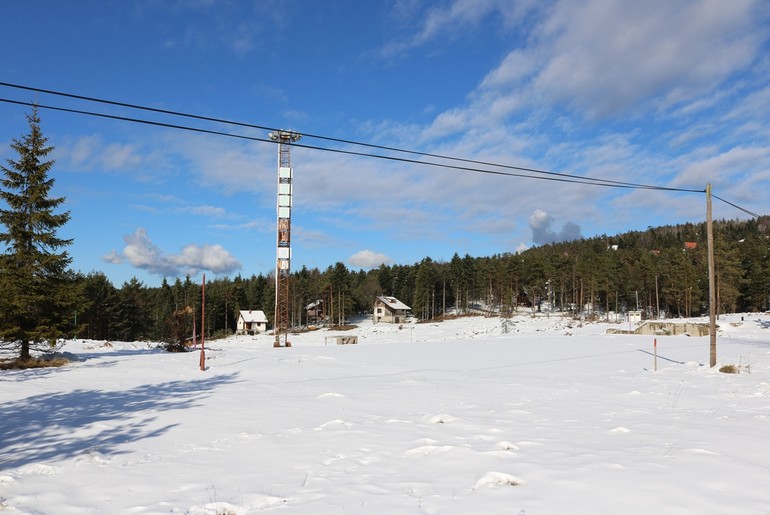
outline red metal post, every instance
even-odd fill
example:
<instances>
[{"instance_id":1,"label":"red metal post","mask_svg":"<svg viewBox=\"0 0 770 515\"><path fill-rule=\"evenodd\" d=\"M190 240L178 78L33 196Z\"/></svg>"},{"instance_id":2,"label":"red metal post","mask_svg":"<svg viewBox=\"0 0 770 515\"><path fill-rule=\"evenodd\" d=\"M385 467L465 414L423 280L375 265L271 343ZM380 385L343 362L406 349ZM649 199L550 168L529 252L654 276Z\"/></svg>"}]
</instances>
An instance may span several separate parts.
<instances>
[{"instance_id":1,"label":"red metal post","mask_svg":"<svg viewBox=\"0 0 770 515\"><path fill-rule=\"evenodd\" d=\"M202 287L201 320L201 343L200 366L200 370L205 371L205 354L204 343L205 321L205 272L202 278Z\"/></svg>"}]
</instances>

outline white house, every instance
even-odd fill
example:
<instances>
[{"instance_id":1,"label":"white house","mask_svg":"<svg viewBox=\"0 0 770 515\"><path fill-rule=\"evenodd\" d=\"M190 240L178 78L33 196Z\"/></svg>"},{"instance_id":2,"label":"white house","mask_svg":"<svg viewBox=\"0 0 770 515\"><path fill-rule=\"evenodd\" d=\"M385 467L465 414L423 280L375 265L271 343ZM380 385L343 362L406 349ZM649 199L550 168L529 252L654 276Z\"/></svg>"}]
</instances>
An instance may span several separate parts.
<instances>
[{"instance_id":1,"label":"white house","mask_svg":"<svg viewBox=\"0 0 770 515\"><path fill-rule=\"evenodd\" d=\"M376 322L404 323L409 315L411 308L394 297L380 296L375 299L373 310L373 321Z\"/></svg>"},{"instance_id":2,"label":"white house","mask_svg":"<svg viewBox=\"0 0 770 515\"><path fill-rule=\"evenodd\" d=\"M266 332L267 327L267 318L263 311L259 310L240 310L236 330L238 334L254 334Z\"/></svg>"}]
</instances>

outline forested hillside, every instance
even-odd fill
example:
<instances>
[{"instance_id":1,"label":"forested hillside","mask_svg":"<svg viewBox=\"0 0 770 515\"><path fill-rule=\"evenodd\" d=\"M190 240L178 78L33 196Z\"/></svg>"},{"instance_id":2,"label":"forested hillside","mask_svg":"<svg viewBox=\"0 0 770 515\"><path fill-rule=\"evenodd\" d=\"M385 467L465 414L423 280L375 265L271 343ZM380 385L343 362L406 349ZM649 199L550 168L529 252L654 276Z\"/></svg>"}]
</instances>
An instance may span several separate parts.
<instances>
[{"instance_id":1,"label":"forested hillside","mask_svg":"<svg viewBox=\"0 0 770 515\"><path fill-rule=\"evenodd\" d=\"M652 318L659 311L670 316L696 316L708 312L707 245L705 223L660 227L617 235L535 247L521 253L478 257L456 255L448 262L437 262L428 257L416 264L384 266L370 271L351 271L341 262L322 270L304 268L291 274L292 325L299 327L307 324L304 306L321 298L328 323L341 324L352 315L370 312L375 295L393 295L411 306L415 317L426 320L448 312L487 311L509 313L516 309L554 309L586 314L599 314L639 309ZM73 279L83 288L87 300L73 321L73 335L86 338L125 340L168 340L173 337L171 320L182 320L192 334L193 323L200 319L201 286L187 279L148 288L135 278L116 288L103 273L96 272ZM716 276L719 313L770 309L770 216L748 221L723 221L714 223ZM272 321L274 286L272 276L220 278L206 284L205 334L208 338L234 332L239 309L262 309Z\"/></svg>"}]
</instances>

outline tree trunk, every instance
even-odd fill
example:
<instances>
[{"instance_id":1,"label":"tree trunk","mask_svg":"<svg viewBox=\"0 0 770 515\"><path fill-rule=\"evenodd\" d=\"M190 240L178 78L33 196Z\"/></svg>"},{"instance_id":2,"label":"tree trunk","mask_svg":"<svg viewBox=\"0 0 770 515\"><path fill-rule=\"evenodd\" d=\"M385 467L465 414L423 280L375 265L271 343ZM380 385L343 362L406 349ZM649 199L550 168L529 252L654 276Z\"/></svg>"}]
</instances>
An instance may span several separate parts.
<instances>
[{"instance_id":1,"label":"tree trunk","mask_svg":"<svg viewBox=\"0 0 770 515\"><path fill-rule=\"evenodd\" d=\"M29 361L31 357L30 354L30 346L29 341L28 342L25 337L25 339L21 344L21 349L20 356L19 360L23 362L28 361Z\"/></svg>"}]
</instances>

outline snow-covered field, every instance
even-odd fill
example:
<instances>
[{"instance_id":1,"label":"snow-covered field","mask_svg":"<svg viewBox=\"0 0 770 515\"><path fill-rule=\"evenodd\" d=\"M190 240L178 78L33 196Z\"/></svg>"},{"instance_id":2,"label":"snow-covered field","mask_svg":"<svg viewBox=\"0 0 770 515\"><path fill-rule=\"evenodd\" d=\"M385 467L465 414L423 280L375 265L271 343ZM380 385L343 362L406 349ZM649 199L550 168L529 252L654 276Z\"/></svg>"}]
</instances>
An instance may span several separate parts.
<instances>
[{"instance_id":1,"label":"snow-covered field","mask_svg":"<svg viewBox=\"0 0 770 515\"><path fill-rule=\"evenodd\" d=\"M725 374L708 367L709 337L657 337L657 371L653 370L653 336L606 335L607 324L580 324L558 317L518 316L505 334L500 318L473 317L433 324L397 326L365 322L347 334L358 335L359 345L323 345L327 330L292 336L292 348L272 348L272 335L240 337L207 343L207 371L199 370L199 352L171 354L140 344L75 341L64 348L78 359L65 368L0 372L0 511L40 514L137 513L242 514L273 510L305 514L630 514L770 514L770 315L746 314L720 318L718 363L741 365L741 374Z\"/></svg>"}]
</instances>

